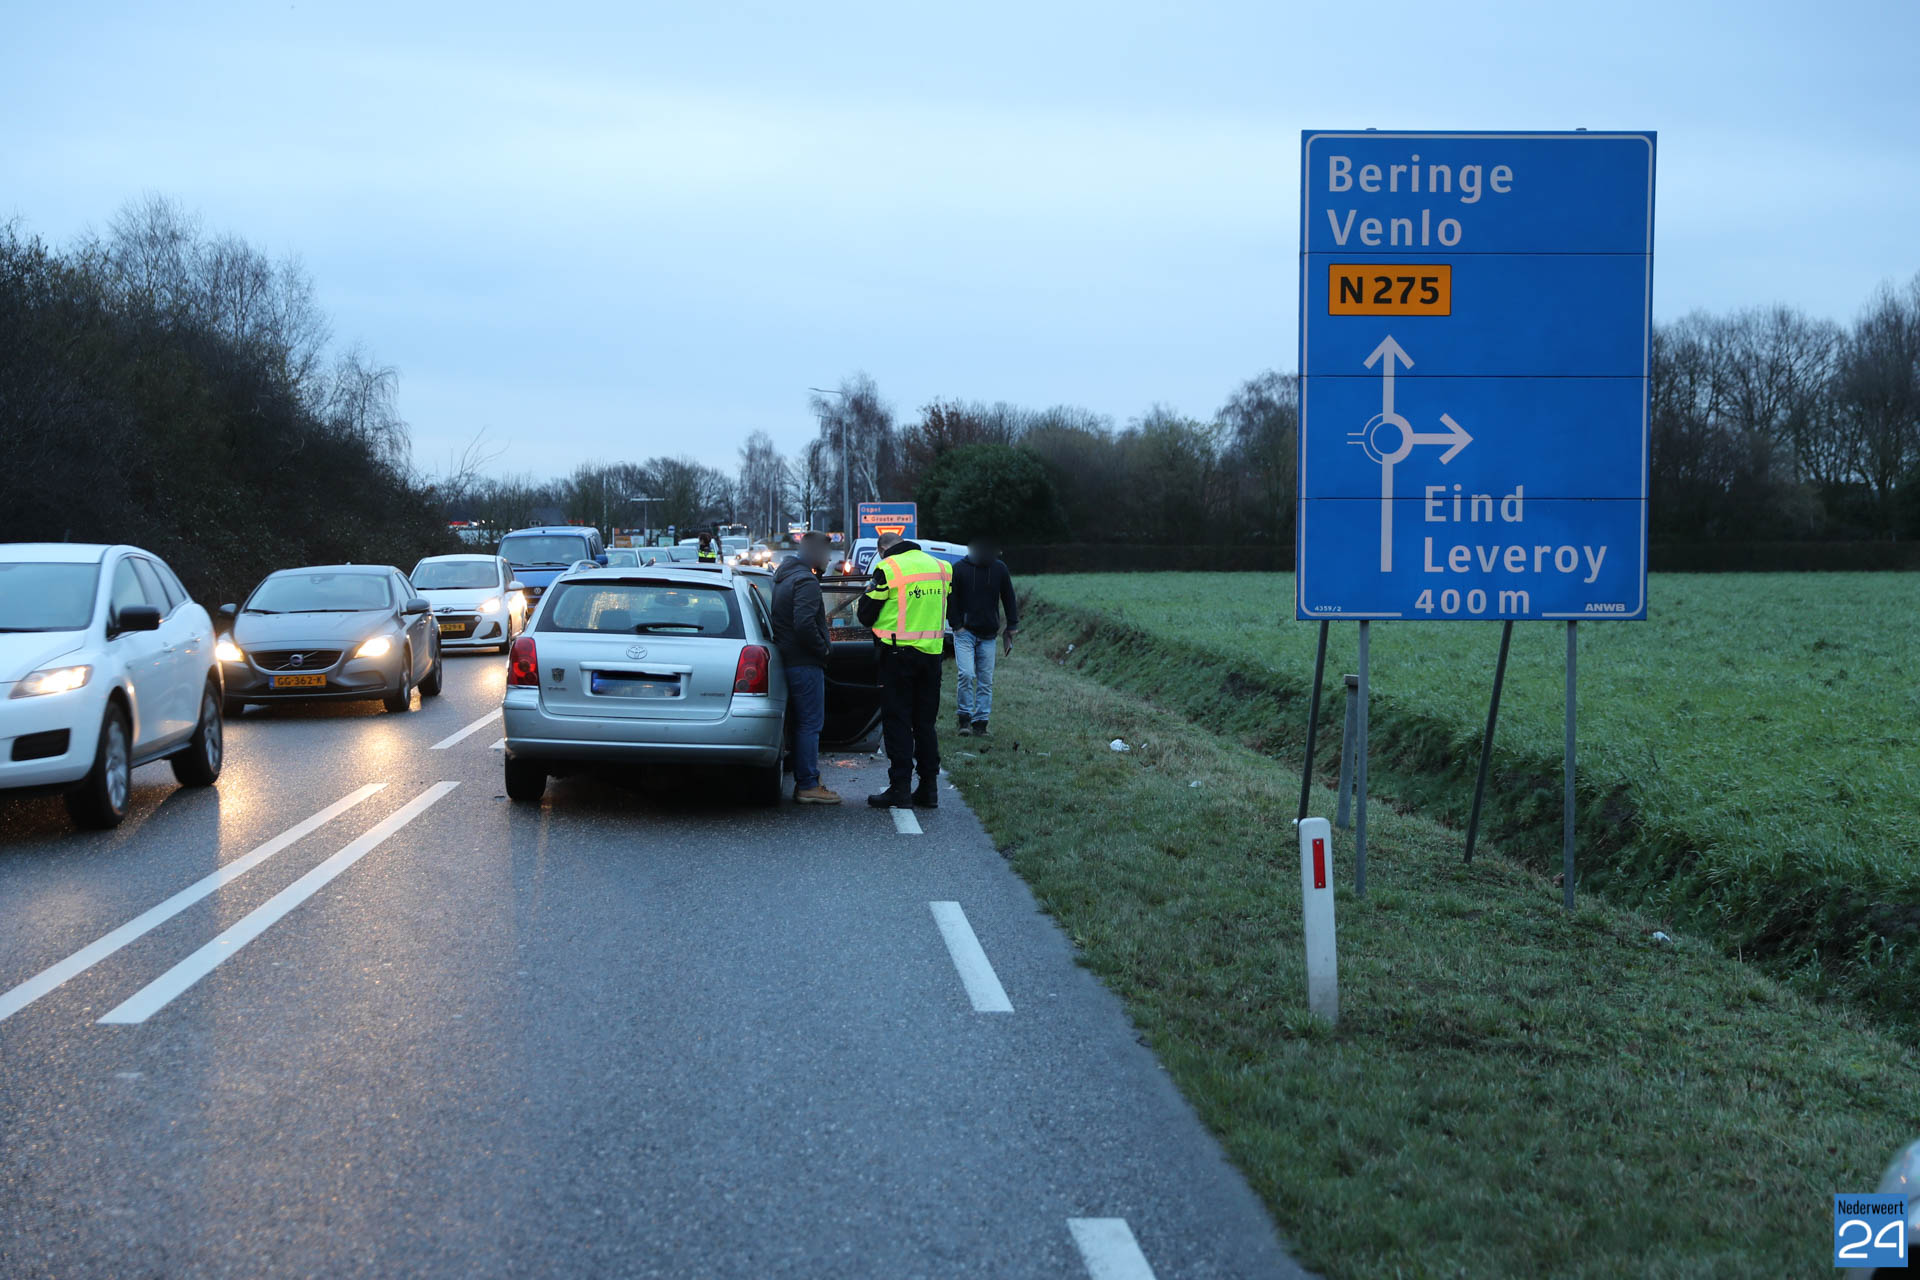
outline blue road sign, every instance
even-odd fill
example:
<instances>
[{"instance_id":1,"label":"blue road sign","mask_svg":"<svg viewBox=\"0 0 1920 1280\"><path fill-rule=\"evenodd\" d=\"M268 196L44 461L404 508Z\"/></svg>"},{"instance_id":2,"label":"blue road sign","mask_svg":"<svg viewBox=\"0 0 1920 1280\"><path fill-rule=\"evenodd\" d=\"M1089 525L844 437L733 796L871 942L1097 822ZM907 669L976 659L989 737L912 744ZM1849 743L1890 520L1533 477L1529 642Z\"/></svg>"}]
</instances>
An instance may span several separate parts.
<instances>
[{"instance_id":1,"label":"blue road sign","mask_svg":"<svg viewBox=\"0 0 1920 1280\"><path fill-rule=\"evenodd\" d=\"M917 538L917 504L912 502L863 502L858 505L858 531L856 536L860 538L876 538L880 533L892 531L907 539Z\"/></svg>"},{"instance_id":2,"label":"blue road sign","mask_svg":"<svg viewBox=\"0 0 1920 1280\"><path fill-rule=\"evenodd\" d=\"M1297 616L1303 619L1636 619L1645 617L1649 375L1655 139L1654 133L1413 133L1308 131L1302 153L1300 500L1297 531Z\"/></svg>"}]
</instances>

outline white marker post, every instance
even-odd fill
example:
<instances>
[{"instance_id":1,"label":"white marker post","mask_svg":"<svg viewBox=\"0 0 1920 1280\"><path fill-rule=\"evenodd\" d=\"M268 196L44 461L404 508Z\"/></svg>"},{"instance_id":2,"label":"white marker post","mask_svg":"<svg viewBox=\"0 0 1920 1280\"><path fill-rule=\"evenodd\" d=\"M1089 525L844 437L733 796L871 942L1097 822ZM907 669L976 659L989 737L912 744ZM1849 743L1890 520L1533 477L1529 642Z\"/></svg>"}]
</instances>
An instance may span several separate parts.
<instances>
[{"instance_id":1,"label":"white marker post","mask_svg":"<svg viewBox=\"0 0 1920 1280\"><path fill-rule=\"evenodd\" d=\"M1331 828L1327 818L1313 817L1298 821L1309 1010L1333 1024L1338 1019L1338 996L1334 896L1331 873Z\"/></svg>"}]
</instances>

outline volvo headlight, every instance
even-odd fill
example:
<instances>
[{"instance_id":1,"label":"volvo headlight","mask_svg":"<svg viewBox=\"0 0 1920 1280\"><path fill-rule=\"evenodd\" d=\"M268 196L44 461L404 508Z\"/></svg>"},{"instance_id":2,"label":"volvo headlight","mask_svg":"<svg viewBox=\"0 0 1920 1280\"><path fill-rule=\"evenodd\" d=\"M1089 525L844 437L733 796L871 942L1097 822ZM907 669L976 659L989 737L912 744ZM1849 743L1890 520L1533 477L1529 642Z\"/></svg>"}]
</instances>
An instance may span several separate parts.
<instances>
[{"instance_id":1,"label":"volvo headlight","mask_svg":"<svg viewBox=\"0 0 1920 1280\"><path fill-rule=\"evenodd\" d=\"M235 663L243 662L245 658L243 651L229 638L222 637L216 644L215 649L216 658L220 661Z\"/></svg>"},{"instance_id":2,"label":"volvo headlight","mask_svg":"<svg viewBox=\"0 0 1920 1280\"><path fill-rule=\"evenodd\" d=\"M18 698L61 693L75 690L87 684L90 678L91 668L88 664L41 669L31 673L16 683L10 697Z\"/></svg>"},{"instance_id":3,"label":"volvo headlight","mask_svg":"<svg viewBox=\"0 0 1920 1280\"><path fill-rule=\"evenodd\" d=\"M379 658L385 656L391 651L392 645L389 637L383 635L373 637L361 644L354 654L356 658Z\"/></svg>"},{"instance_id":4,"label":"volvo headlight","mask_svg":"<svg viewBox=\"0 0 1920 1280\"><path fill-rule=\"evenodd\" d=\"M478 606L478 613L483 614L494 614L499 612L501 608L501 602L499 598L490 598L481 602Z\"/></svg>"}]
</instances>

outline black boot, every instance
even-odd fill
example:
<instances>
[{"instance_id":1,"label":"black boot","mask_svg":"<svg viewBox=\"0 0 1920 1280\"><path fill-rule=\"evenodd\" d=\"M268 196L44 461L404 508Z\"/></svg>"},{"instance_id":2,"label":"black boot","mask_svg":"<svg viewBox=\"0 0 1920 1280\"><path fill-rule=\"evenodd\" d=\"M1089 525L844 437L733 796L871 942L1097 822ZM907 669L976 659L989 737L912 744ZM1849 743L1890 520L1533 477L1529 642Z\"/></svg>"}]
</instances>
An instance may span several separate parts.
<instances>
[{"instance_id":1,"label":"black boot","mask_svg":"<svg viewBox=\"0 0 1920 1280\"><path fill-rule=\"evenodd\" d=\"M956 732L963 737L971 733L972 718L966 713L959 713L957 717Z\"/></svg>"},{"instance_id":2,"label":"black boot","mask_svg":"<svg viewBox=\"0 0 1920 1280\"><path fill-rule=\"evenodd\" d=\"M888 789L880 793L869 795L868 800L869 805L876 808L889 808L904 809L911 808L913 803L912 797L904 786L890 785Z\"/></svg>"},{"instance_id":3,"label":"black boot","mask_svg":"<svg viewBox=\"0 0 1920 1280\"><path fill-rule=\"evenodd\" d=\"M917 807L930 808L937 808L939 803L937 781L929 780L921 783L911 796L912 804Z\"/></svg>"},{"instance_id":4,"label":"black boot","mask_svg":"<svg viewBox=\"0 0 1920 1280\"><path fill-rule=\"evenodd\" d=\"M988 719L978 719L971 722L971 735L977 737L991 737Z\"/></svg>"}]
</instances>

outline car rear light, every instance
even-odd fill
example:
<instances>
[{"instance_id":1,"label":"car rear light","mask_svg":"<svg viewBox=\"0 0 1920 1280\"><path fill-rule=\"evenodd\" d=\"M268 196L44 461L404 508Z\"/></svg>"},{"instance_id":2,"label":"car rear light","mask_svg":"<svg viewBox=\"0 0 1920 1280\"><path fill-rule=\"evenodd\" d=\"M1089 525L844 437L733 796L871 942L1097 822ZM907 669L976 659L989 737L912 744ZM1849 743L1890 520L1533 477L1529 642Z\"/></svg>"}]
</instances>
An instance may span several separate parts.
<instances>
[{"instance_id":1,"label":"car rear light","mask_svg":"<svg viewBox=\"0 0 1920 1280\"><path fill-rule=\"evenodd\" d=\"M508 686L538 687L538 658L534 638L530 635L523 635L514 641L511 652L508 679Z\"/></svg>"},{"instance_id":2,"label":"car rear light","mask_svg":"<svg viewBox=\"0 0 1920 1280\"><path fill-rule=\"evenodd\" d=\"M769 689L769 654L767 648L756 645L747 645L742 648L738 661L733 689L733 693L767 694Z\"/></svg>"}]
</instances>

